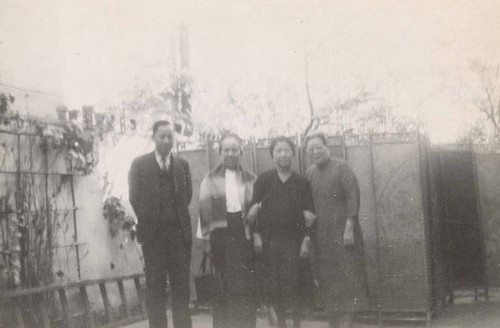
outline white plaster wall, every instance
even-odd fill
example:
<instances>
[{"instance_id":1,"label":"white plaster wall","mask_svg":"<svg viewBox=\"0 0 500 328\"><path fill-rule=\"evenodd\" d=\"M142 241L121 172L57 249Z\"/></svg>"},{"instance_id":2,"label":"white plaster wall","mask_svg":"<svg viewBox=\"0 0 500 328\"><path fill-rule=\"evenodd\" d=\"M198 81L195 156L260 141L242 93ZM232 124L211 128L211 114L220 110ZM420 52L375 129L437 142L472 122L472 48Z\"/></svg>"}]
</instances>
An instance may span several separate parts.
<instances>
[{"instance_id":1,"label":"white plaster wall","mask_svg":"<svg viewBox=\"0 0 500 328\"><path fill-rule=\"evenodd\" d=\"M142 252L138 243L130 238L130 233L123 231L113 238L109 232L109 225L102 212L103 205L106 198L110 196L115 196L120 198L128 214L134 214L128 201L128 186L127 177L130 164L135 157L153 149L149 139L139 136L124 136L114 142L110 139L99 142L99 163L91 174L84 176L76 176L74 182L76 204L78 208L77 217L78 241L85 244L80 249L81 280L121 276L143 272ZM94 310L98 312L103 312L103 303L98 286L88 289L90 301ZM69 262L70 272L65 272L64 280L74 281L78 279L76 272L76 259L75 252L71 251L69 259L62 259ZM124 284L129 305L133 307L139 303L133 281L126 281ZM108 284L107 289L111 304L116 311L121 303L119 292L116 284ZM70 228L68 234L74 233ZM73 237L68 235L66 239Z\"/></svg>"}]
</instances>

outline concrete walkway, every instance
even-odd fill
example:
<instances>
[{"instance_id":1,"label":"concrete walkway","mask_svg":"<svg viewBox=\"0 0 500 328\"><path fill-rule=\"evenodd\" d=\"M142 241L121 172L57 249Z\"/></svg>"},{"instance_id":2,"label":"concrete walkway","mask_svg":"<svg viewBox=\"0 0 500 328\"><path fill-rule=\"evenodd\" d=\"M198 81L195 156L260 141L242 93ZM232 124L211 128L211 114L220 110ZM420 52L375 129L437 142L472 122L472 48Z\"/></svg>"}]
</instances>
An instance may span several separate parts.
<instances>
[{"instance_id":1,"label":"concrete walkway","mask_svg":"<svg viewBox=\"0 0 500 328\"><path fill-rule=\"evenodd\" d=\"M445 308L441 317L433 320L430 327L435 328L500 328L500 296L495 295L491 297L489 302L481 301L475 302L471 300L467 300L463 301L459 304L451 305ZM198 314L192 316L193 324L193 328L212 328L212 319L210 315L204 314ZM425 323L392 323L384 323L384 327L391 328L426 327ZM322 321L302 321L302 328L328 328L327 322ZM377 323L357 323L354 328L378 328ZM127 326L127 328L148 328L147 321L137 323ZM262 319L258 319L257 328L270 328L266 320ZM173 327L171 323L171 315L169 312L169 327ZM287 326L291 327L291 320Z\"/></svg>"}]
</instances>

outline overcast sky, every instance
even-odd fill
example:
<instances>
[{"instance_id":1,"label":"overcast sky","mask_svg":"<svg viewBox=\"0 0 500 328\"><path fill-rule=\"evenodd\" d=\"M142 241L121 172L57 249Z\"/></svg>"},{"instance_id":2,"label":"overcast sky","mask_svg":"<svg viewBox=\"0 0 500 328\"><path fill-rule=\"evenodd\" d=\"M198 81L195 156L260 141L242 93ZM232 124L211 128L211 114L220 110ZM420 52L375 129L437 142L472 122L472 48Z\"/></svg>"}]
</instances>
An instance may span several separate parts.
<instances>
[{"instance_id":1,"label":"overcast sky","mask_svg":"<svg viewBox=\"0 0 500 328\"><path fill-rule=\"evenodd\" d=\"M270 86L278 88L287 87L303 92L304 76L304 52L314 55L310 64L310 78L314 101L320 106L324 101L326 91L339 97L347 97L358 89L363 88L384 98L397 110L414 114L419 111L430 123L433 136L436 140L446 140L457 134L463 126L463 118L457 115L457 108L467 107L462 93L475 88L469 69L471 59L493 64L500 62L500 1L415 1L225 1L221 0L207 1L87 1L65 0L56 1L14 0L0 0L0 83L61 94L69 107L91 104L103 106L115 103L129 96L135 85L146 82L158 85L165 81L171 69L171 48L181 23L189 27L191 55L191 73L198 82L223 87L236 84L241 90L263 92ZM446 118L447 128L442 128Z\"/></svg>"}]
</instances>

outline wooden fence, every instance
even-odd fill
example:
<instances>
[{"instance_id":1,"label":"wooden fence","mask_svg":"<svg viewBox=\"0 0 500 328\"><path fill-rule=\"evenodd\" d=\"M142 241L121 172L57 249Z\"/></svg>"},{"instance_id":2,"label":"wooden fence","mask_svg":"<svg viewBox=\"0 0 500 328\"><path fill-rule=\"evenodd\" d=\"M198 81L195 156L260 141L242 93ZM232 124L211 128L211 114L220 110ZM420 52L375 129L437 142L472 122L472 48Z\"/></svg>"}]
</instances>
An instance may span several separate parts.
<instances>
[{"instance_id":1,"label":"wooden fence","mask_svg":"<svg viewBox=\"0 0 500 328\"><path fill-rule=\"evenodd\" d=\"M143 283L144 273L111 278L88 280L84 280L76 282L10 291L0 294L0 327L5 328L16 327L20 328L29 327L62 327L66 328L79 326L92 328L98 326L115 327L145 318L145 310L143 290ZM94 286L98 286L104 308L104 316L102 320L96 320L96 314L89 299L88 290ZM126 296L124 281L134 281L139 307L136 311L132 311L130 299ZM109 299L108 288L112 284L117 284L121 300L121 305L118 314L112 307ZM79 293L80 303L78 307L71 308L67 297L70 292Z\"/></svg>"}]
</instances>

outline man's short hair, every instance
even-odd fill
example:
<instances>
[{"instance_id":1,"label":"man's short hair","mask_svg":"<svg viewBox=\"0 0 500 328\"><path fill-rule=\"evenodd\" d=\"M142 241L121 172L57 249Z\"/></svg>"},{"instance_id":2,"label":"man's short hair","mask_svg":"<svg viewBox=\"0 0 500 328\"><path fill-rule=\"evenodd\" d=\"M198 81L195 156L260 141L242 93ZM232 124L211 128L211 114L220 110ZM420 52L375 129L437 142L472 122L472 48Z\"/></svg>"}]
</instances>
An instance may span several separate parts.
<instances>
[{"instance_id":1,"label":"man's short hair","mask_svg":"<svg viewBox=\"0 0 500 328\"><path fill-rule=\"evenodd\" d=\"M308 134L306 137L305 143L307 147L308 142L313 139L319 139L326 147L327 145L327 139L324 133L322 132L313 132L315 133Z\"/></svg>"},{"instance_id":2,"label":"man's short hair","mask_svg":"<svg viewBox=\"0 0 500 328\"><path fill-rule=\"evenodd\" d=\"M295 156L295 145L291 138L284 136L280 136L275 138L271 141L269 150L272 158L274 149L278 143L283 142L287 143L290 147L294 156Z\"/></svg>"},{"instance_id":3,"label":"man's short hair","mask_svg":"<svg viewBox=\"0 0 500 328\"><path fill-rule=\"evenodd\" d=\"M154 136L159 127L164 125L169 126L173 126L171 122L167 120L157 120L159 121L155 121L155 123L153 125L153 136Z\"/></svg>"}]
</instances>

